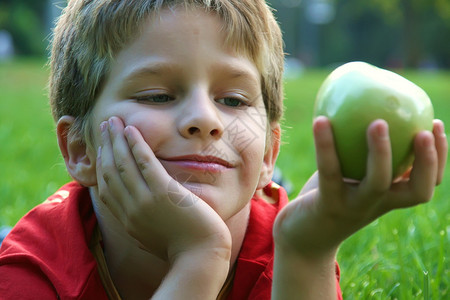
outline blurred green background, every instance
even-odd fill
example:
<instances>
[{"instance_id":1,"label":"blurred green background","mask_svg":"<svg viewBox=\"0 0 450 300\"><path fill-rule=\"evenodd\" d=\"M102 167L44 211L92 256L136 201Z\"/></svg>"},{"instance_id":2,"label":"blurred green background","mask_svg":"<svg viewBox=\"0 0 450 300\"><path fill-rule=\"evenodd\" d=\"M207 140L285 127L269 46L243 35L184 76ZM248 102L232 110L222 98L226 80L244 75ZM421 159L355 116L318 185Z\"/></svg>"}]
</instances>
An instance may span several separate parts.
<instances>
[{"instance_id":1,"label":"blurred green background","mask_svg":"<svg viewBox=\"0 0 450 300\"><path fill-rule=\"evenodd\" d=\"M284 32L286 51L291 58L297 59L306 66L327 66L353 60L362 60L382 67L437 68L450 68L450 0L277 0L269 0ZM66 2L62 0L0 0L0 28L14 44L14 52L18 55L46 55L47 39L55 20ZM4 47L6 40L0 40L0 48Z\"/></svg>"},{"instance_id":2,"label":"blurred green background","mask_svg":"<svg viewBox=\"0 0 450 300\"><path fill-rule=\"evenodd\" d=\"M334 67L347 61L360 60L394 70L422 87L432 99L436 116L450 125L450 5L450 0L271 0L284 33L286 49L288 54L286 77L286 109L282 150L277 164L293 185L294 196L315 169L314 155L311 128L314 99L320 84ZM24 0L0 0L0 225L12 225L31 208L41 202L69 179L57 146L54 125L49 109L46 89L48 70L45 64L50 29L64 4L63 0L46 1ZM450 204L450 178L445 175L443 184L438 188L432 202L412 209L396 211L384 216L347 240L340 249L338 259L342 269L342 286L345 299L450 299Z\"/></svg>"}]
</instances>

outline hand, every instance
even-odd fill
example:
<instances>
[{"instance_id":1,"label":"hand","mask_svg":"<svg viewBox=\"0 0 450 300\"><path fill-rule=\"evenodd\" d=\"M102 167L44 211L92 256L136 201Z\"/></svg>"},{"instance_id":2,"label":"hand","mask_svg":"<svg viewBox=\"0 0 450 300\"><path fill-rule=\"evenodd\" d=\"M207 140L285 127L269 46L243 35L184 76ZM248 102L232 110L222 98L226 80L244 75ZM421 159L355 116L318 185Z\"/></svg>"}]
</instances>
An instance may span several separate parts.
<instances>
[{"instance_id":1,"label":"hand","mask_svg":"<svg viewBox=\"0 0 450 300\"><path fill-rule=\"evenodd\" d=\"M101 123L101 137L102 143L97 160L98 193L100 198L123 225L129 234L142 244L142 248L163 259L173 262L179 257L188 253L195 255L202 253L209 256L213 254L220 259L228 262L231 249L231 235L225 223L211 207L172 178L160 163L138 130L132 126L125 127L119 118L113 117L108 122Z\"/></svg>"},{"instance_id":2,"label":"hand","mask_svg":"<svg viewBox=\"0 0 450 300\"><path fill-rule=\"evenodd\" d=\"M367 130L367 137L369 148L366 177L360 182L352 182L343 179L335 149L330 122L324 117L318 117L313 125L316 148L318 171L309 181L295 200L291 202L278 216L274 228L274 236L277 246L308 256L313 256L327 255L336 251L339 244L349 236L385 213L397 208L409 207L429 201L432 197L435 188L442 180L447 154L447 143L442 122L438 120L434 121L433 133L424 131L417 134L414 141L415 161L409 174L398 181L392 183L391 150L387 123L382 120L374 121Z\"/></svg>"}]
</instances>

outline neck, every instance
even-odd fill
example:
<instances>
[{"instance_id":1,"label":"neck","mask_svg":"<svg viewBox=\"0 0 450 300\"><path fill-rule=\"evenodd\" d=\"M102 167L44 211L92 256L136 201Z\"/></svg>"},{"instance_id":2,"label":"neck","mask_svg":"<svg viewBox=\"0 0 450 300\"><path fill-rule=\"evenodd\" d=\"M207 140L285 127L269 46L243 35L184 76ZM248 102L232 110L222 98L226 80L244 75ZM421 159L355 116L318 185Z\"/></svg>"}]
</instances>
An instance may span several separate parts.
<instances>
[{"instance_id":1,"label":"neck","mask_svg":"<svg viewBox=\"0 0 450 300\"><path fill-rule=\"evenodd\" d=\"M125 230L122 224L111 214L109 210L102 202L97 200L96 191L91 188L91 196L93 200L93 204L102 236L104 245L104 253L110 275L116 288L123 299L148 298L156 291L169 270L169 263L146 251L142 250L139 246L139 242L129 235ZM232 270L240 251L246 231L250 210L250 202L244 208L224 222L229 228L232 238L232 252L230 262L230 271Z\"/></svg>"}]
</instances>

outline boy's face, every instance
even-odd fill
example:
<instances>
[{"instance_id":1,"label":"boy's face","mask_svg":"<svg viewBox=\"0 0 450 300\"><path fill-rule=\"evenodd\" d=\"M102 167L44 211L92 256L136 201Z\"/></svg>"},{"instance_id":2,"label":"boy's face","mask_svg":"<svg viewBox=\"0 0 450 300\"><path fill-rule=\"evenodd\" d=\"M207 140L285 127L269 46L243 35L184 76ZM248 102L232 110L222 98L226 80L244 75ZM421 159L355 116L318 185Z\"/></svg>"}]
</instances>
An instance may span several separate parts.
<instances>
[{"instance_id":1,"label":"boy's face","mask_svg":"<svg viewBox=\"0 0 450 300\"><path fill-rule=\"evenodd\" d=\"M266 136L267 120L261 93L260 74L252 61L224 45L224 36L221 32L221 21L218 17L199 10L177 10L166 10L146 23L141 34L119 53L112 65L110 74L93 110L94 146L100 146L99 124L113 115L121 118L125 124L137 127L161 163L170 175L210 205L225 221L245 206L256 190L268 183L278 149L270 144L266 153Z\"/></svg>"}]
</instances>

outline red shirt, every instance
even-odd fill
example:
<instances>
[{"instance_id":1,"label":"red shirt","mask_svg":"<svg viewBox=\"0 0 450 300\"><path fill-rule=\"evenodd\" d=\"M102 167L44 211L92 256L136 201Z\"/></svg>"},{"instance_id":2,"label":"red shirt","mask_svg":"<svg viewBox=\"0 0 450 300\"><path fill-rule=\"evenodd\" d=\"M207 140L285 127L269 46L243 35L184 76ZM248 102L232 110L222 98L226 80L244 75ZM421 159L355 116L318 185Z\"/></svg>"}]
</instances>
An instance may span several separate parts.
<instances>
[{"instance_id":1,"label":"red shirt","mask_svg":"<svg viewBox=\"0 0 450 300\"><path fill-rule=\"evenodd\" d=\"M0 299L58 299L85 299L108 300L102 285L97 269L97 264L88 247L97 222L92 206L89 190L74 182L65 185L45 202L32 210L19 221L3 242L0 249Z\"/></svg>"},{"instance_id":2,"label":"red shirt","mask_svg":"<svg viewBox=\"0 0 450 300\"><path fill-rule=\"evenodd\" d=\"M0 299L94 299L99 300L108 299L97 268L97 263L89 247L97 223L88 189L74 182L65 185L43 203L32 210L20 220L3 242L0 251ZM226 300L270 299L272 279L273 250L272 226L277 214L288 201L285 190L274 185L264 188L267 195L277 200L273 205L261 199L253 198L247 232L236 265L233 284ZM340 289L338 284L338 293L341 300Z\"/></svg>"}]
</instances>

